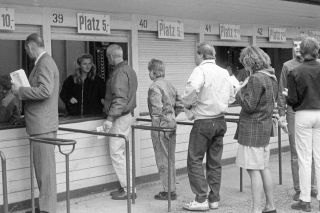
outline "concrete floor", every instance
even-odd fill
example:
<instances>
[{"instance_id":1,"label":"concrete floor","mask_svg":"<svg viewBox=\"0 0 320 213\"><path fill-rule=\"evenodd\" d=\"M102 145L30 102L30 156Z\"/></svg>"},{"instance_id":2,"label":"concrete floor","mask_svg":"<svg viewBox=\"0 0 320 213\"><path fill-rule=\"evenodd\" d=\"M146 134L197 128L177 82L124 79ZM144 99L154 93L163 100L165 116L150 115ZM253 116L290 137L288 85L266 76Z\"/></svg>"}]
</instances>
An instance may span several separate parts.
<instances>
[{"instance_id":1,"label":"concrete floor","mask_svg":"<svg viewBox=\"0 0 320 213\"><path fill-rule=\"evenodd\" d=\"M221 213L239 213L250 212L251 198L249 177L245 171L243 175L244 179L243 188L243 192L240 192L239 187L239 168L234 164L223 166L222 177L221 194L221 199L218 210L210 210L210 212ZM282 154L283 164L283 181L282 185L279 185L278 161L277 155L272 155L270 159L270 167L273 175L274 185L275 204L278 212L300 212L291 209L290 205L295 202L291 199L294 193L292 186L292 183L290 161L290 154L287 152ZM125 213L127 210L126 201L116 201L112 200L108 191L102 193L90 195L84 197L71 200L71 213ZM162 201L154 200L153 196L161 190L160 181L138 185L137 190L138 197L136 201L136 204L132 205L132 213L163 213L167 212L167 201ZM181 212L190 212L182 209L184 203L194 199L194 195L191 191L189 184L187 175L185 174L177 177L177 190L178 198L176 201L172 201L172 212L176 213ZM317 201L313 197L312 202L312 212L319 212L319 206ZM65 202L59 202L58 213L62 213L66 212L66 207Z\"/></svg>"}]
</instances>

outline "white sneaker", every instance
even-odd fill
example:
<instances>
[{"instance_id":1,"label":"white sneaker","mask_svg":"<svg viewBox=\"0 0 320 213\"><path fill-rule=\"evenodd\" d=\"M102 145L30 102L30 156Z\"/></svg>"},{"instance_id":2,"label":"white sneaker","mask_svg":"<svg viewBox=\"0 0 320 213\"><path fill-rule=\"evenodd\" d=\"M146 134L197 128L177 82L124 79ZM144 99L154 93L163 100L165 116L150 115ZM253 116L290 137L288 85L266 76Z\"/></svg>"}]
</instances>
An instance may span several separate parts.
<instances>
[{"instance_id":1,"label":"white sneaker","mask_svg":"<svg viewBox=\"0 0 320 213\"><path fill-rule=\"evenodd\" d=\"M209 202L209 208L212 209L218 209L219 203L220 202L211 202L213 203Z\"/></svg>"},{"instance_id":2,"label":"white sneaker","mask_svg":"<svg viewBox=\"0 0 320 213\"><path fill-rule=\"evenodd\" d=\"M183 208L191 211L205 211L209 210L209 207L208 202L206 199L205 202L201 203L198 202L194 200L189 203L185 203L183 206Z\"/></svg>"}]
</instances>

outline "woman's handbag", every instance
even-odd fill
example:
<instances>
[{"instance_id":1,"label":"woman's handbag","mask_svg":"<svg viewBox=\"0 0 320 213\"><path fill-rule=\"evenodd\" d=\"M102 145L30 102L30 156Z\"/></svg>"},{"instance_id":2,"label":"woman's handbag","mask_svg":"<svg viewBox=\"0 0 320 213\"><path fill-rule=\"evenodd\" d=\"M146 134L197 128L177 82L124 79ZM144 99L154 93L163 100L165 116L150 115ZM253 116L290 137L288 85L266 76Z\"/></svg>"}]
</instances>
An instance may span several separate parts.
<instances>
[{"instance_id":1,"label":"woman's handbag","mask_svg":"<svg viewBox=\"0 0 320 213\"><path fill-rule=\"evenodd\" d=\"M271 132L270 136L273 137L279 136L278 135L278 117L277 102L275 101L274 94L273 85L272 87L272 93L274 108L273 112L274 111L272 118L272 125Z\"/></svg>"},{"instance_id":2,"label":"woman's handbag","mask_svg":"<svg viewBox=\"0 0 320 213\"><path fill-rule=\"evenodd\" d=\"M278 119L274 117L272 119L272 127L270 136L273 137L279 136L278 135Z\"/></svg>"}]
</instances>

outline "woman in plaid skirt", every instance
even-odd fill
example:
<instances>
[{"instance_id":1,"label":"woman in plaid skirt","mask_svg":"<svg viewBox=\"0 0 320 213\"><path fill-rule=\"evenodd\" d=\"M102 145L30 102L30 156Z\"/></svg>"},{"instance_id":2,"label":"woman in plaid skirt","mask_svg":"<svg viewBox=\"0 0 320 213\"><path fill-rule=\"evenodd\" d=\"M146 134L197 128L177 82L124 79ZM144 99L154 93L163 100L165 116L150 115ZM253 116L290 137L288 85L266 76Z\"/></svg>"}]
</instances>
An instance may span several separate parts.
<instances>
[{"instance_id":1,"label":"woman in plaid skirt","mask_svg":"<svg viewBox=\"0 0 320 213\"><path fill-rule=\"evenodd\" d=\"M276 212L273 200L273 186L272 177L268 167L269 156L270 154L269 143L272 126L272 117L277 90L277 82L274 69L270 66L271 62L269 56L260 48L253 46L248 46L241 51L239 60L250 73L250 75L241 85L236 95L236 99L241 106L240 119L238 133L238 141L239 145L237 155L237 164L242 168L247 170L251 180L251 190L253 202L252 206L251 213L261 213L260 205L261 203L261 192L263 189L266 196L266 204L263 213L272 213Z\"/></svg>"}]
</instances>

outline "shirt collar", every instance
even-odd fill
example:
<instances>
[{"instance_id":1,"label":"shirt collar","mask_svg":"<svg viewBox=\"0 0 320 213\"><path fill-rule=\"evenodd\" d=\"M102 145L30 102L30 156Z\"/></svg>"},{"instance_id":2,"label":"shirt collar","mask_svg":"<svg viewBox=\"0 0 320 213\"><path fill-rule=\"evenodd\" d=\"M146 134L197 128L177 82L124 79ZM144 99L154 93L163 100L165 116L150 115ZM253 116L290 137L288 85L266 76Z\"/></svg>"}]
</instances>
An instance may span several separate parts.
<instances>
[{"instance_id":1,"label":"shirt collar","mask_svg":"<svg viewBox=\"0 0 320 213\"><path fill-rule=\"evenodd\" d=\"M207 59L209 60L204 60L199 64L202 65L206 63L214 63L215 65L215 60L213 59Z\"/></svg>"},{"instance_id":2,"label":"shirt collar","mask_svg":"<svg viewBox=\"0 0 320 213\"><path fill-rule=\"evenodd\" d=\"M39 60L46 52L47 51L43 51L37 58L34 64L36 65Z\"/></svg>"}]
</instances>

